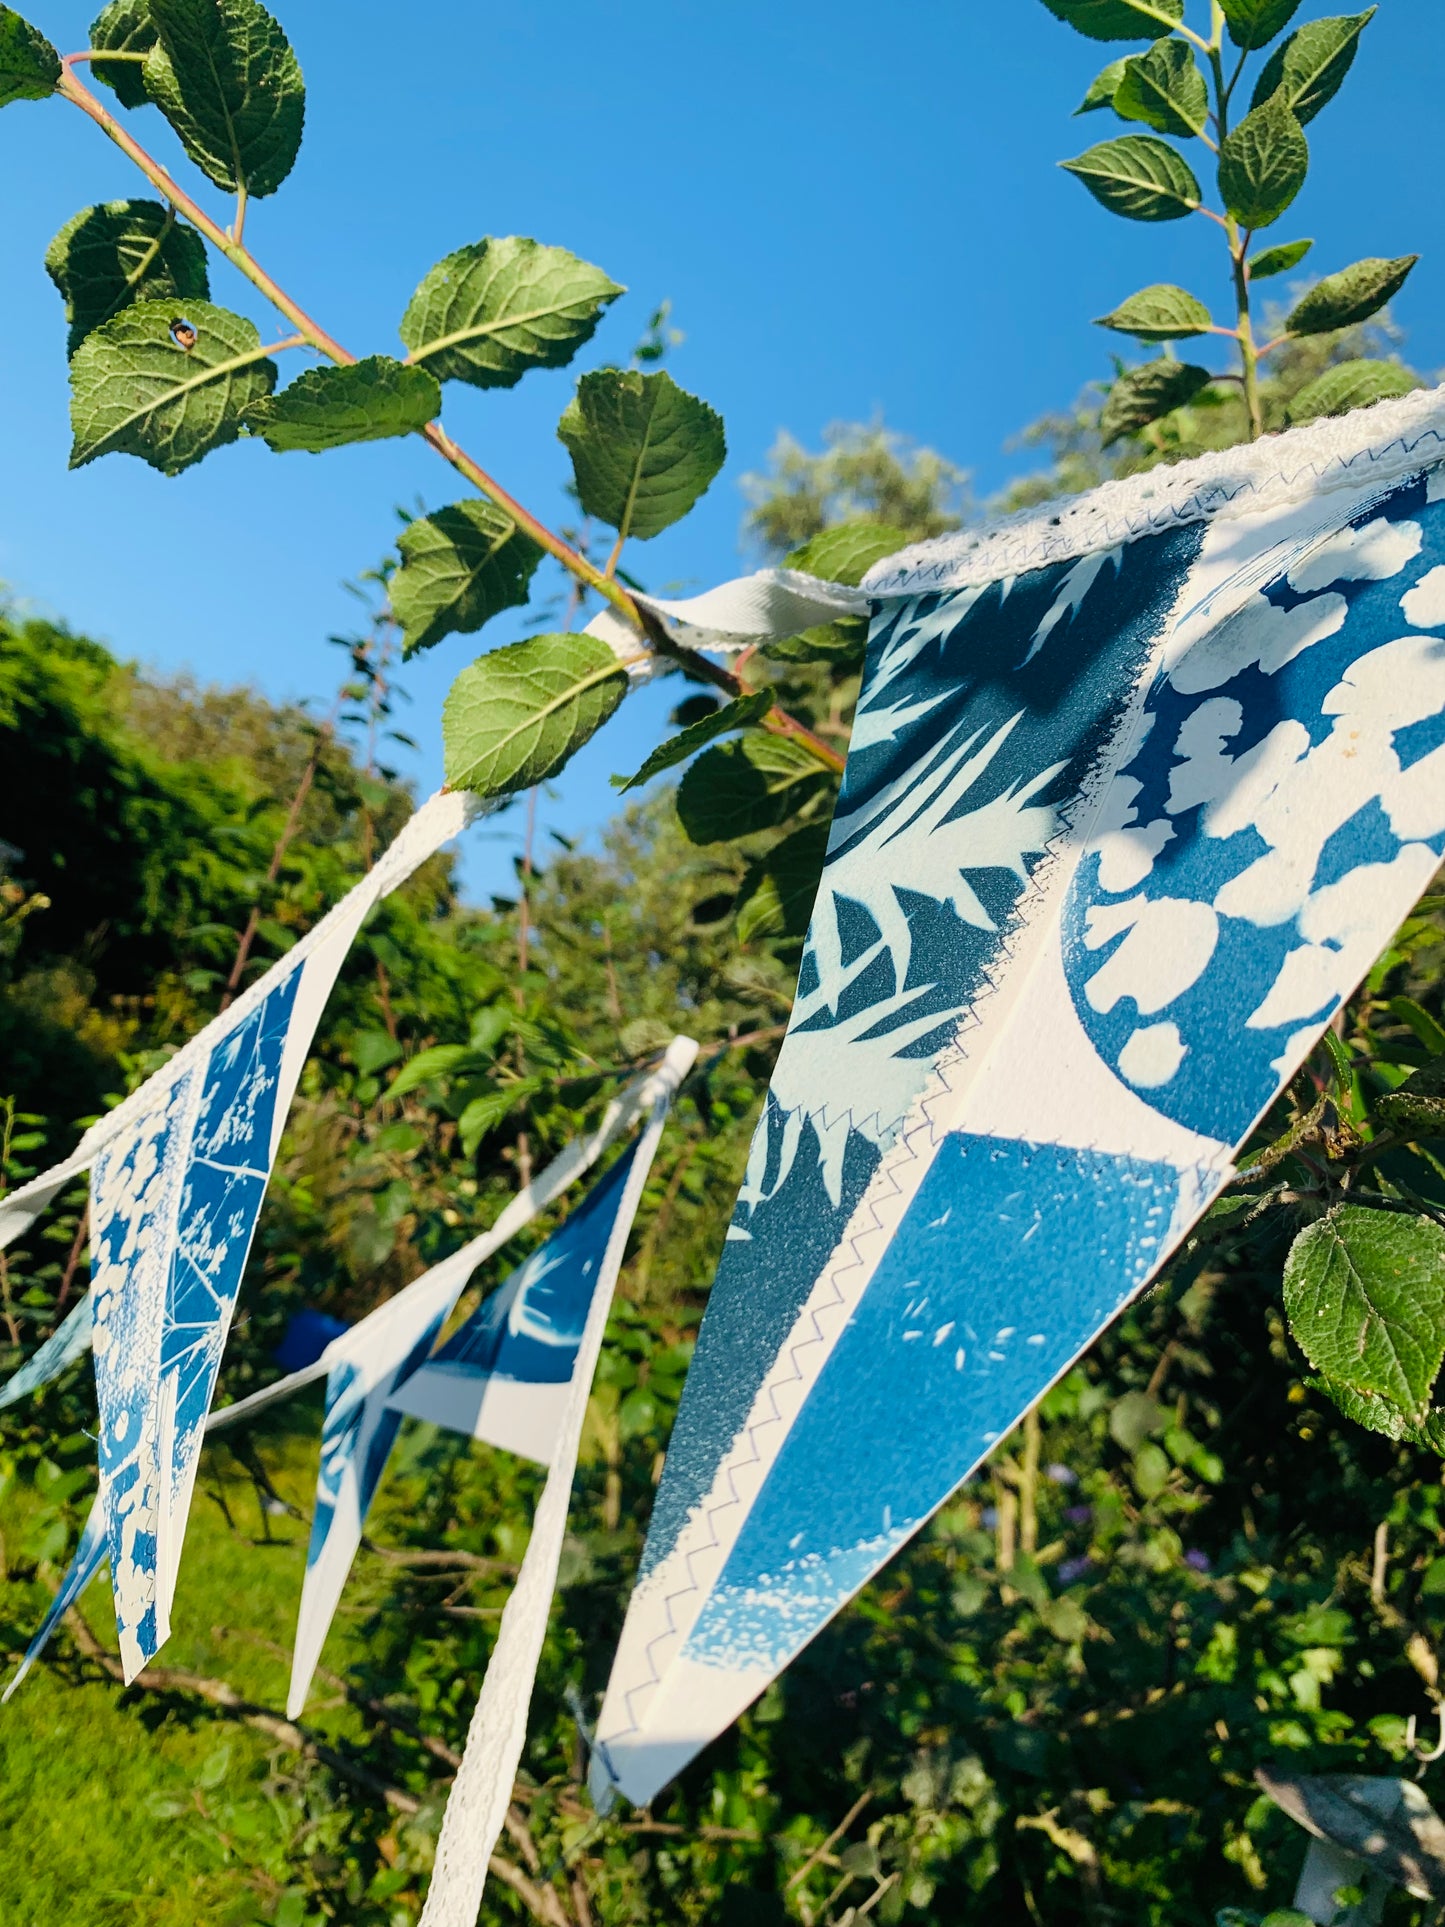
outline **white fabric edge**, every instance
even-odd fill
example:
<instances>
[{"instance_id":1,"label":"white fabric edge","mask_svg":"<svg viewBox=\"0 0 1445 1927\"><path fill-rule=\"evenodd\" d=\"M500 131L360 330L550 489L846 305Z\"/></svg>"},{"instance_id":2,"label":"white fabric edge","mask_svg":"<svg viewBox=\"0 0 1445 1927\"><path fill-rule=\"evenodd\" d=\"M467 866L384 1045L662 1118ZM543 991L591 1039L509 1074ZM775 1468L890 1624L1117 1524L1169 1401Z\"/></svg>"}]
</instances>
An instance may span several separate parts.
<instances>
[{"instance_id":1,"label":"white fabric edge","mask_svg":"<svg viewBox=\"0 0 1445 1927\"><path fill-rule=\"evenodd\" d=\"M448 1798L420 1927L475 1927L492 1851L502 1830L525 1740L528 1712L555 1589L583 1424L616 1282L632 1223L670 1107L670 1091L657 1096L621 1200L574 1367L566 1409L520 1574L503 1613L498 1636L469 1728L463 1759Z\"/></svg>"},{"instance_id":2,"label":"white fabric edge","mask_svg":"<svg viewBox=\"0 0 1445 1927\"><path fill-rule=\"evenodd\" d=\"M1097 485L1082 495L1063 497L1008 517L911 546L876 564L864 577L863 588L872 598L894 598L979 585L1049 564L1078 558L1158 530L1258 513L1310 496L1396 480L1445 456L1445 389L1443 385L1264 437L1258 441Z\"/></svg>"}]
</instances>

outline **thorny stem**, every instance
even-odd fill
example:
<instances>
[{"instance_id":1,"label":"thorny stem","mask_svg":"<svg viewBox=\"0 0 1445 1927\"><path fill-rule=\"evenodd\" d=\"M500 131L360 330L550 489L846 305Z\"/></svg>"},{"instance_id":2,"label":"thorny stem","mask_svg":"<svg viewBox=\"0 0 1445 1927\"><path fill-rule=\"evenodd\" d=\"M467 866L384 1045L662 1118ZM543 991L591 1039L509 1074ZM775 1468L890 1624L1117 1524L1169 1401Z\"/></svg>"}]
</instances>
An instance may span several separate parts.
<instances>
[{"instance_id":1,"label":"thorny stem","mask_svg":"<svg viewBox=\"0 0 1445 1927\"><path fill-rule=\"evenodd\" d=\"M211 243L298 331L305 343L338 365L352 365L358 359L329 334L265 271L240 238L245 201L238 201L236 232L221 228L105 107L75 74L75 64L93 57L91 50L64 57L57 92L91 119L133 163L175 209L186 217ZM596 591L644 636L651 647L682 665L689 673L735 695L741 693L734 677L702 654L675 643L658 620L617 583L533 516L463 449L436 420L420 431L424 439L457 471L510 518L538 546L587 587ZM844 758L776 704L761 724L771 732L796 739L824 766L841 774Z\"/></svg>"}]
</instances>

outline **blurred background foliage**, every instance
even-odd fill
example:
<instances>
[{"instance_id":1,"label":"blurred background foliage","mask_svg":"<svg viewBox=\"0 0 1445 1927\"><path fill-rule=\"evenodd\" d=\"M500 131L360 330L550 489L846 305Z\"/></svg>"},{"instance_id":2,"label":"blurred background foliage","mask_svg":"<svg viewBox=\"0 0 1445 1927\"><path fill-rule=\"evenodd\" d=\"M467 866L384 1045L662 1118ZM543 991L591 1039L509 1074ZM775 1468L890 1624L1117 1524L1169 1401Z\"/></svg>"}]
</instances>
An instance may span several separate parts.
<instances>
[{"instance_id":1,"label":"blurred background foliage","mask_svg":"<svg viewBox=\"0 0 1445 1927\"><path fill-rule=\"evenodd\" d=\"M594 1713L637 1560L666 1438L792 989L831 797L816 779L797 809L740 838L690 839L672 785L652 786L587 850L525 845L513 898L463 904L444 855L377 909L341 974L291 1115L223 1373L223 1399L264 1381L289 1316L306 1305L352 1320L491 1221L524 1176L592 1118L617 1080L682 1028L703 1045L646 1190L591 1409L564 1570L520 1779L483 1917L580 1927L671 1921L733 1927L995 1919L1087 1927L1248 1927L1291 1893L1304 1839L1257 1791L1253 1767L1282 1757L1299 1771L1413 1772L1413 1721L1432 1738L1445 1618L1445 1503L1437 1454L1359 1429L1312 1389L1281 1312L1280 1266L1295 1224L1239 1205L1215 1218L926 1531L654 1808L597 1822L585 1798L579 1724ZM167 1662L124 1693L115 1681L109 1593L98 1585L0 1722L0 1919L58 1927L162 1927L171 1922L400 1927L417 1919L443 1800L540 1485L535 1468L409 1422L300 1727L280 1718L320 1427L317 1393L207 1447ZM400 704L384 569L368 582L335 707L325 717L146 673L59 627L10 613L0 625L0 1130L6 1183L22 1182L282 952L365 870L410 806L392 763ZM977 515L963 470L873 424L839 425L816 454L785 437L750 485L745 537L772 559L844 521L880 522L910 541ZM73 1547L93 1483L93 1396L87 1365L0 1420L0 1634L18 1658ZM1372 1101L1445 1046L1443 905L1427 900L1382 961L1342 1027L1351 1088L1327 1051L1263 1127L1262 1144L1327 1093L1355 1148L1369 1143ZM1047 460L991 510L1240 439L1226 405L1184 409L1104 451L1098 391L1020 438ZM27 1355L84 1287L82 1189L0 1261L0 1368ZM792 712L845 745L861 664L847 633L767 663ZM1282 353L1266 390L1272 421L1328 361L1398 351L1387 322ZM1445 1208L1445 1182L1426 1145L1410 1152L1415 1189ZM1395 1895L1390 1927L1424 1919L1420 1904Z\"/></svg>"}]
</instances>

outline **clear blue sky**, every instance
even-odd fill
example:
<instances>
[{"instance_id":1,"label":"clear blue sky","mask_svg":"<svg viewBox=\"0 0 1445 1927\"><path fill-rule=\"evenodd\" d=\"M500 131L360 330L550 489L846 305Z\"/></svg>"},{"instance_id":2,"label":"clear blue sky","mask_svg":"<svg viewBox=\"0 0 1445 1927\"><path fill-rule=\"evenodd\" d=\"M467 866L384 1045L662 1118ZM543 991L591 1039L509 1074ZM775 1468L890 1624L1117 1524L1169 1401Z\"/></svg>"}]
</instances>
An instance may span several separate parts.
<instances>
[{"instance_id":1,"label":"clear blue sky","mask_svg":"<svg viewBox=\"0 0 1445 1927\"><path fill-rule=\"evenodd\" d=\"M830 420L874 416L967 465L987 493L1027 462L1003 447L1013 432L1105 371L1110 341L1087 322L1148 280L1179 280L1224 306L1217 231L1201 220L1145 228L1110 218L1052 163L1109 134L1109 117L1068 118L1092 75L1119 49L1081 41L1032 0L920 0L883 10L851 0L636 0L629 7L560 0L508 8L459 0L412 6L279 0L308 81L307 135L296 170L277 196L252 206L246 237L274 275L355 352L396 351L395 325L415 284L439 255L486 234L522 233L571 247L629 286L578 366L624 358L662 295L688 336L671 370L726 417L729 465L688 522L629 556L650 587L701 588L740 570L738 477L759 466L780 427L814 444ZM396 502L442 505L463 490L421 443L387 442L319 458L236 445L172 481L123 456L68 474L63 324L41 257L54 230L84 204L145 190L127 162L75 111L50 102L0 113L5 304L0 316L0 575L23 605L63 618L129 656L217 681L251 680L276 697L328 693L339 661L322 638L355 622L340 582L375 561L393 537ZM1445 210L1438 185L1445 12L1440 0L1384 0L1344 94L1309 129L1316 158L1309 186L1274 236L1315 235L1317 273L1369 254L1425 256L1395 309L1418 367L1445 364ZM573 376L533 373L507 394L448 388L447 423L474 453L542 516L562 516L566 458L553 433ZM579 835L613 808L607 773L633 768L660 735L676 683L635 696L557 785L542 821ZM439 780L439 702L476 639L452 638L407 671L419 786ZM30 0L31 15L64 51L84 45L91 7ZM474 890L507 888L513 843L474 838L465 873ZM222 262L212 292L274 332L269 313ZM139 137L169 160L180 151L153 108L131 118ZM499 622L488 644L521 632Z\"/></svg>"}]
</instances>

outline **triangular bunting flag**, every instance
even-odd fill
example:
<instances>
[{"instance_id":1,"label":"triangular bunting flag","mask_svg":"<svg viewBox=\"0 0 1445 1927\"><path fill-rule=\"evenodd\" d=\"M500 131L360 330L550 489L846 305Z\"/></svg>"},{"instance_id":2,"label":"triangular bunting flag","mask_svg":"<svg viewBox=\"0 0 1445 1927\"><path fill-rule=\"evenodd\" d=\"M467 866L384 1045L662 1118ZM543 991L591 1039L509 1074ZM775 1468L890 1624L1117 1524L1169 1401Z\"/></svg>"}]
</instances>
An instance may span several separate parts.
<instances>
[{"instance_id":1,"label":"triangular bunting flag","mask_svg":"<svg viewBox=\"0 0 1445 1927\"><path fill-rule=\"evenodd\" d=\"M493 1377L506 1372L550 1394L552 1359L564 1354L570 1361L562 1402L547 1401L554 1431L547 1451L548 1475L517 1582L503 1613L497 1640L470 1725L465 1752L447 1803L420 1927L475 1927L491 1856L506 1817L525 1740L529 1706L556 1584L584 1418L615 1287L630 1231L676 1087L697 1056L692 1040L678 1038L667 1055L673 1076L658 1088L635 1150L608 1174L570 1221L543 1248L556 1265L533 1268L530 1281L511 1288L505 1326L491 1325L497 1341L480 1344ZM493 1408L498 1427L540 1443L540 1427L517 1422L519 1391Z\"/></svg>"},{"instance_id":2,"label":"triangular bunting flag","mask_svg":"<svg viewBox=\"0 0 1445 1927\"><path fill-rule=\"evenodd\" d=\"M92 1316L97 1391L100 1486L125 1677L130 1680L168 1637L170 1610L204 1424L259 1208L292 1095L327 997L360 925L374 905L463 827L473 807L465 795L443 793L419 809L367 877L250 990L84 1138L73 1155L0 1205L0 1244L9 1240L80 1170L91 1169Z\"/></svg>"},{"instance_id":3,"label":"triangular bunting flag","mask_svg":"<svg viewBox=\"0 0 1445 1927\"><path fill-rule=\"evenodd\" d=\"M1232 1156L1426 885L1445 849L1445 481L1439 404L1416 401L1103 489L1060 512L918 551L879 569L863 692L792 1015L688 1378L596 1740L593 1792L645 1802L741 1711L923 1522L1164 1262L1232 1172Z\"/></svg>"},{"instance_id":4,"label":"triangular bunting flag","mask_svg":"<svg viewBox=\"0 0 1445 1927\"><path fill-rule=\"evenodd\" d=\"M427 1358L447 1317L476 1269L579 1177L614 1140L659 1102L669 1100L696 1053L692 1040L674 1039L660 1067L634 1081L609 1108L595 1132L576 1141L510 1203L490 1231L469 1242L331 1344L321 1360L327 1372L327 1398L315 1508L288 1695L288 1717L299 1717L376 1490L402 1420L395 1395ZM550 1457L550 1440L543 1440L545 1413L518 1420Z\"/></svg>"}]
</instances>

